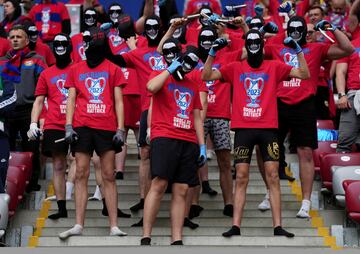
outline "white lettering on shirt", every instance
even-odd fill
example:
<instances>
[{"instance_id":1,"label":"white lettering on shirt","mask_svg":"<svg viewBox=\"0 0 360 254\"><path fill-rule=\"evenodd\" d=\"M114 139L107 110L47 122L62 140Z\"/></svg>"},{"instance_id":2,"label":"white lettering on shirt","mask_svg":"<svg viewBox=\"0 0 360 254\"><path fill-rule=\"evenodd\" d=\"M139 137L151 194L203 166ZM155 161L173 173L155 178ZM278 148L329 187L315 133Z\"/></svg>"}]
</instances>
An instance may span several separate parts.
<instances>
[{"instance_id":1,"label":"white lettering on shirt","mask_svg":"<svg viewBox=\"0 0 360 254\"><path fill-rule=\"evenodd\" d=\"M92 114L105 114L106 112L106 105L102 104L87 104L87 113Z\"/></svg>"},{"instance_id":2,"label":"white lettering on shirt","mask_svg":"<svg viewBox=\"0 0 360 254\"><path fill-rule=\"evenodd\" d=\"M208 94L208 103L215 103L216 97L216 95L214 94Z\"/></svg>"},{"instance_id":3,"label":"white lettering on shirt","mask_svg":"<svg viewBox=\"0 0 360 254\"><path fill-rule=\"evenodd\" d=\"M283 83L283 87L300 87L301 85L301 79L296 78L293 78L289 81L284 81Z\"/></svg>"},{"instance_id":4,"label":"white lettering on shirt","mask_svg":"<svg viewBox=\"0 0 360 254\"><path fill-rule=\"evenodd\" d=\"M60 104L60 113L62 114L66 114L66 104Z\"/></svg>"},{"instance_id":5,"label":"white lettering on shirt","mask_svg":"<svg viewBox=\"0 0 360 254\"><path fill-rule=\"evenodd\" d=\"M243 116L246 117L257 118L261 117L262 113L262 108L253 108L243 107Z\"/></svg>"},{"instance_id":6,"label":"white lettering on shirt","mask_svg":"<svg viewBox=\"0 0 360 254\"><path fill-rule=\"evenodd\" d=\"M186 129L190 129L191 125L191 121L189 120L176 117L174 117L173 120L173 125L178 128Z\"/></svg>"}]
</instances>

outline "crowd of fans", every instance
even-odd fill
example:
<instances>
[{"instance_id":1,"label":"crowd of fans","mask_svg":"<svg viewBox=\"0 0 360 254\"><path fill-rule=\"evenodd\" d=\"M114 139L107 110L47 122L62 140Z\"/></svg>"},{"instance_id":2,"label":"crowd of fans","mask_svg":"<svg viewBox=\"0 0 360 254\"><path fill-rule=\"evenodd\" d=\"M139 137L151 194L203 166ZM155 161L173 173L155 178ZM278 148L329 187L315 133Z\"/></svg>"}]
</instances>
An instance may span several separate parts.
<instances>
[{"instance_id":1,"label":"crowd of fans","mask_svg":"<svg viewBox=\"0 0 360 254\"><path fill-rule=\"evenodd\" d=\"M39 175L45 156L52 158L55 196L47 199L57 199L58 212L48 217L54 220L67 217L66 200L70 199L75 188L76 226L58 235L62 240L82 233L88 196L87 186L91 161L95 168L97 187L93 197L103 201L102 215L109 216L110 235L126 236L117 226L117 217L131 217L118 208L118 199L115 179L123 179L127 149L125 145L129 129L134 131L139 146L139 202L130 208L131 212L144 209L144 217L132 226L143 226L142 245L150 245L152 229L164 192L172 192L171 209L172 245L182 244L182 227L198 228L191 219L198 216L204 208L199 205L199 192L217 195L208 182L207 158L216 153L224 204L223 215L233 217L232 227L223 234L224 238L239 235L242 215L245 204L251 157L255 146L260 172L269 191L259 205L260 210L273 210L274 235L290 237L295 235L282 228L281 215L280 180L295 180L285 173L286 164L284 141L288 137L291 151L298 154L303 201L296 217L309 218L314 173L313 150L317 148L318 134L316 124L317 119L333 119L339 127L338 152L350 152L359 145L360 117L360 1L333 0L325 1L309 0L280 2L276 0L245 1L245 5L222 6L219 0L185 0L184 15L179 14L174 0L145 0L138 20L134 21L118 3L112 3L106 11L97 1L71 0L67 3L81 4L81 32L71 36L71 22L66 6L57 0L23 1L23 12L18 0L4 0L5 17L0 26L0 193L6 192L6 175L10 151L20 150L33 152L33 173L27 192L40 190ZM230 150L234 150L235 183L234 191ZM229 129L236 131L233 147ZM339 96L334 101L334 90Z\"/></svg>"}]
</instances>

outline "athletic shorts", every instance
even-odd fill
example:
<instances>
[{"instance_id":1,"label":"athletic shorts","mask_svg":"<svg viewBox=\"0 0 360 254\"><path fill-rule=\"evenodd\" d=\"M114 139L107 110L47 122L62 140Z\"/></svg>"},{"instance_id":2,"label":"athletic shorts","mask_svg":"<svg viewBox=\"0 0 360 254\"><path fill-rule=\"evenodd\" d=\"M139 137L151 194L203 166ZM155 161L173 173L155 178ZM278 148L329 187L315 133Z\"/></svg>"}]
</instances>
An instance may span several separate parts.
<instances>
[{"instance_id":1,"label":"athletic shorts","mask_svg":"<svg viewBox=\"0 0 360 254\"><path fill-rule=\"evenodd\" d=\"M65 137L65 131L49 129L44 131L42 143L42 154L47 157L53 157L54 154L62 154L67 155L69 151L69 145L64 141L59 142L55 143L55 141L61 139Z\"/></svg>"},{"instance_id":2,"label":"athletic shorts","mask_svg":"<svg viewBox=\"0 0 360 254\"><path fill-rule=\"evenodd\" d=\"M214 150L231 150L231 142L230 131L229 120L225 119L217 118L206 118L204 122L204 129L205 141L209 133L210 137L213 142L214 146Z\"/></svg>"},{"instance_id":3,"label":"athletic shorts","mask_svg":"<svg viewBox=\"0 0 360 254\"><path fill-rule=\"evenodd\" d=\"M140 124L141 107L140 100L140 96L138 95L123 95L124 113L124 124L126 128L131 129L138 129Z\"/></svg>"},{"instance_id":4,"label":"athletic shorts","mask_svg":"<svg viewBox=\"0 0 360 254\"><path fill-rule=\"evenodd\" d=\"M246 163L250 164L253 151L255 145L259 145L263 161L279 161L279 155L278 134L276 129L245 129L235 129L234 150L234 164L241 163Z\"/></svg>"},{"instance_id":5,"label":"athletic shorts","mask_svg":"<svg viewBox=\"0 0 360 254\"><path fill-rule=\"evenodd\" d=\"M289 105L284 103L279 100L278 101L279 127L279 142L284 142L286 136L290 131L296 147L309 147L313 149L317 149L317 132L316 117L315 102L315 98L316 97L312 96L295 105Z\"/></svg>"},{"instance_id":6,"label":"athletic shorts","mask_svg":"<svg viewBox=\"0 0 360 254\"><path fill-rule=\"evenodd\" d=\"M139 137L138 146L141 147L147 145L146 140L148 124L147 125L148 110L146 110L141 113L140 122Z\"/></svg>"},{"instance_id":7,"label":"athletic shorts","mask_svg":"<svg viewBox=\"0 0 360 254\"><path fill-rule=\"evenodd\" d=\"M192 187L199 185L199 181L197 172L198 170L197 160L199 156L199 146L194 143L177 139L159 137L152 140L150 154L151 172L152 178L159 177L167 180L172 183L182 183L187 184Z\"/></svg>"},{"instance_id":8,"label":"athletic shorts","mask_svg":"<svg viewBox=\"0 0 360 254\"><path fill-rule=\"evenodd\" d=\"M78 127L73 130L79 135L79 139L71 145L71 151L74 157L76 152L86 153L92 156L94 151L100 156L103 153L107 151L114 150L116 154L121 151L113 149L112 140L116 132L104 130L100 130L87 127Z\"/></svg>"}]
</instances>

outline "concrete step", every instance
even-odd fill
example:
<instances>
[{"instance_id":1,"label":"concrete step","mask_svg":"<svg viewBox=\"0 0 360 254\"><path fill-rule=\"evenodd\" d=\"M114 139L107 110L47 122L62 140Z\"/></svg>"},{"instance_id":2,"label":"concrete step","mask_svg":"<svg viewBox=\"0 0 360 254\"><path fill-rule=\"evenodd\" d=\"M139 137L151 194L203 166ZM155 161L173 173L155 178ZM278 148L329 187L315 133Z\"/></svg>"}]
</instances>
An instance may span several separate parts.
<instances>
[{"instance_id":1,"label":"concrete step","mask_svg":"<svg viewBox=\"0 0 360 254\"><path fill-rule=\"evenodd\" d=\"M245 210L243 214L244 218L272 218L272 214L271 211L262 212L256 209L257 210ZM222 213L223 209L204 209L199 217L200 218L207 218L222 217L226 217ZM92 209L94 210L86 210L86 218L90 218L99 217L103 218L100 208L99 210ZM298 210L287 210L282 212L282 218L295 218ZM123 212L127 213L132 215L132 218L141 218L143 215L143 210L136 212L132 212L128 209L122 209ZM163 209L158 213L157 218L169 218L169 209ZM75 218L75 209L68 209L68 218ZM50 214L56 211L55 210L51 210L49 213Z\"/></svg>"},{"instance_id":2,"label":"concrete step","mask_svg":"<svg viewBox=\"0 0 360 254\"><path fill-rule=\"evenodd\" d=\"M226 231L230 228L223 226L218 227L211 227L211 229L204 227L200 227L194 230L188 228L184 228L183 231L184 235L191 236L220 236L222 232ZM273 228L261 228L241 227L241 234L244 236L273 236ZM102 227L85 227L83 232L83 236L105 236L109 234L109 228L106 224ZM297 236L308 236L317 237L318 235L317 229L297 228L287 228L288 231L293 233ZM60 228L42 228L42 237L52 236L56 236L60 233L69 229L69 228L62 227ZM125 232L130 236L141 236L143 231L141 227L121 227L121 230ZM171 236L171 228L155 227L152 232L152 237L159 236Z\"/></svg>"},{"instance_id":3,"label":"concrete step","mask_svg":"<svg viewBox=\"0 0 360 254\"><path fill-rule=\"evenodd\" d=\"M202 218L200 217L193 219L194 222L199 223L200 227L224 227L232 225L232 218L223 216L223 217ZM273 227L272 218L259 218L247 217L243 219L241 225L245 227L252 227L256 228ZM311 228L311 220L306 220L295 218L283 218L282 223L285 228L290 227L307 228ZM74 218L62 218L56 221L47 219L44 227L72 227L75 222ZM88 216L85 220L85 227L93 227L104 226L109 225L107 217L101 216L103 217L98 217L88 218ZM126 226L128 227L140 220L137 218L118 218L119 227ZM170 227L170 218L157 218L154 226L161 227Z\"/></svg>"},{"instance_id":4,"label":"concrete step","mask_svg":"<svg viewBox=\"0 0 360 254\"><path fill-rule=\"evenodd\" d=\"M323 247L324 243L323 237L301 237L301 236L290 239L284 237L266 236L259 236L255 237L251 236L240 236L229 238L214 236L198 236L194 237L190 236L186 236L182 239L185 245L204 246L220 246L224 245L231 246L261 246L265 247L272 246L279 246L296 247L294 246L303 247L303 246L310 247ZM104 246L108 247L115 246L136 246L140 245L140 236L127 236L123 237L99 236L78 237L73 236L65 241L61 241L58 237L39 237L39 246L45 247L66 246ZM152 245L169 245L171 240L169 236L152 237Z\"/></svg>"}]
</instances>

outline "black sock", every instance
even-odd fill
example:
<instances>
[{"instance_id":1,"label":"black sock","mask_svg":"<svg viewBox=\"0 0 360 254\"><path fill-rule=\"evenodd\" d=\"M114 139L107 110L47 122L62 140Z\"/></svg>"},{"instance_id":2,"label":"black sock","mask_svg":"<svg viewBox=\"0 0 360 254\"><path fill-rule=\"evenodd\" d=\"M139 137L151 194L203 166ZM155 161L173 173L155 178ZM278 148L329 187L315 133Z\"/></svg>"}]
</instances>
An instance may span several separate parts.
<instances>
[{"instance_id":1,"label":"black sock","mask_svg":"<svg viewBox=\"0 0 360 254\"><path fill-rule=\"evenodd\" d=\"M225 205L225 206L223 210L223 214L227 216L232 217L233 215L233 206L232 204L229 204Z\"/></svg>"},{"instance_id":2,"label":"black sock","mask_svg":"<svg viewBox=\"0 0 360 254\"><path fill-rule=\"evenodd\" d=\"M193 222L188 218L186 218L185 217L183 226L185 227L189 227L191 229L195 229L199 227L199 224L197 224Z\"/></svg>"},{"instance_id":3,"label":"black sock","mask_svg":"<svg viewBox=\"0 0 360 254\"><path fill-rule=\"evenodd\" d=\"M171 245L183 245L183 244L182 240L179 240L172 242Z\"/></svg>"},{"instance_id":4,"label":"black sock","mask_svg":"<svg viewBox=\"0 0 360 254\"><path fill-rule=\"evenodd\" d=\"M144 198L140 199L139 203L136 204L131 207L130 208L131 211L136 212L144 208L144 199L142 199Z\"/></svg>"},{"instance_id":5,"label":"black sock","mask_svg":"<svg viewBox=\"0 0 360 254\"><path fill-rule=\"evenodd\" d=\"M149 237L145 237L141 239L141 245L151 245L151 238Z\"/></svg>"},{"instance_id":6,"label":"black sock","mask_svg":"<svg viewBox=\"0 0 360 254\"><path fill-rule=\"evenodd\" d=\"M143 225L143 218L141 218L139 222L132 224L131 227L142 227Z\"/></svg>"},{"instance_id":7,"label":"black sock","mask_svg":"<svg viewBox=\"0 0 360 254\"><path fill-rule=\"evenodd\" d=\"M210 195L210 196L214 196L217 195L217 191L213 190L210 186L208 181L203 181L202 184L202 193L206 193Z\"/></svg>"},{"instance_id":8,"label":"black sock","mask_svg":"<svg viewBox=\"0 0 360 254\"><path fill-rule=\"evenodd\" d=\"M115 175L115 179L119 180L123 180L124 179L123 174L123 172L119 171L117 171Z\"/></svg>"},{"instance_id":9,"label":"black sock","mask_svg":"<svg viewBox=\"0 0 360 254\"><path fill-rule=\"evenodd\" d=\"M122 212L118 207L117 210L117 217L126 218L130 218L131 216L131 214L129 214ZM105 199L102 199L103 204L102 215L105 216L109 216L108 211L106 204Z\"/></svg>"},{"instance_id":10,"label":"black sock","mask_svg":"<svg viewBox=\"0 0 360 254\"><path fill-rule=\"evenodd\" d=\"M202 210L204 210L204 208L198 205L191 205L188 218L191 219L192 219L199 216Z\"/></svg>"},{"instance_id":11,"label":"black sock","mask_svg":"<svg viewBox=\"0 0 360 254\"><path fill-rule=\"evenodd\" d=\"M66 201L67 200L58 200L57 202L58 208L58 212L54 214L49 215L48 218L54 220L61 218L65 218L69 217L67 216Z\"/></svg>"},{"instance_id":12,"label":"black sock","mask_svg":"<svg viewBox=\"0 0 360 254\"><path fill-rule=\"evenodd\" d=\"M274 235L277 236L285 236L291 238L295 236L293 233L288 232L281 227L282 226L278 226L274 228Z\"/></svg>"},{"instance_id":13,"label":"black sock","mask_svg":"<svg viewBox=\"0 0 360 254\"><path fill-rule=\"evenodd\" d=\"M240 229L239 227L234 225L234 226L231 227L231 229L223 233L222 236L226 237L230 237L234 235L241 235Z\"/></svg>"}]
</instances>

